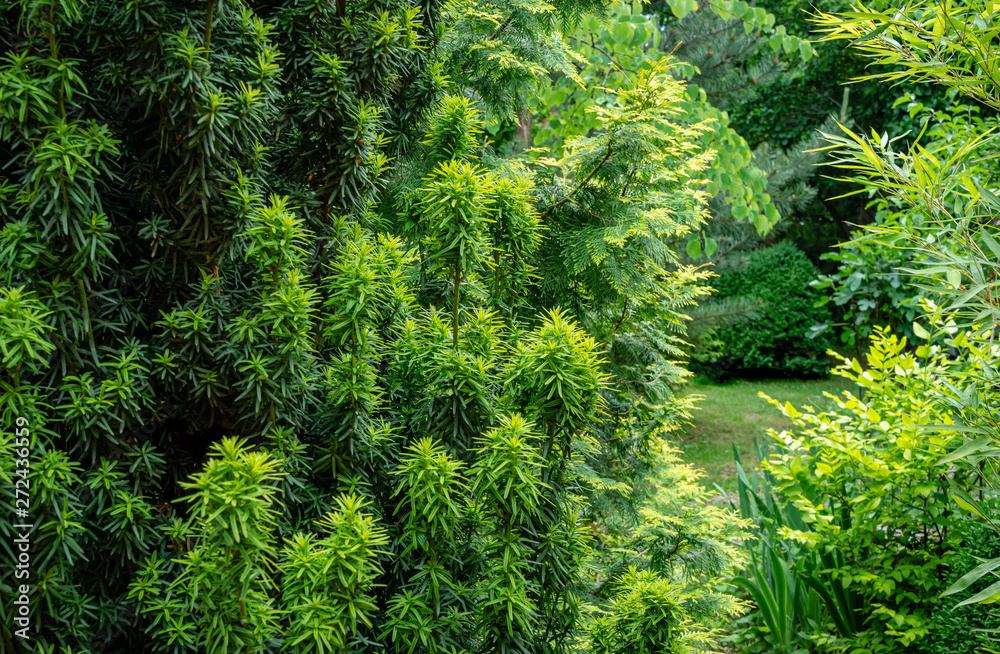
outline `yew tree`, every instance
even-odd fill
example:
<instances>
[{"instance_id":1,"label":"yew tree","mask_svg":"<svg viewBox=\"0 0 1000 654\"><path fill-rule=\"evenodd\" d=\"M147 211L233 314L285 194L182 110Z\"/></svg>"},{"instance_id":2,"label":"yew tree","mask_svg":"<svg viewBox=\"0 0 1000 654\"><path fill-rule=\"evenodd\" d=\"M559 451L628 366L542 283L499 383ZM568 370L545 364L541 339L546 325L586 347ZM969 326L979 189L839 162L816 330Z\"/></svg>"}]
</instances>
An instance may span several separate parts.
<instances>
[{"instance_id":1,"label":"yew tree","mask_svg":"<svg viewBox=\"0 0 1000 654\"><path fill-rule=\"evenodd\" d=\"M16 418L31 424L31 642L12 633L10 550L0 562L0 642L4 651L91 652L562 652L588 645L605 652L616 628L654 651L681 651L712 636L700 619L741 609L731 597L707 589L735 563L723 545L738 529L714 514L709 528L696 510L670 522L655 507L673 505L651 477L664 433L676 428L687 405L640 394L659 380L663 356L609 365L610 311L636 301L647 317L656 306L692 302L701 274L679 264L671 245L697 229L704 216L703 172L713 156L697 144L706 126L680 121L684 88L665 59L649 62L599 109L603 126L574 140L558 159L494 148L486 129L513 123L538 85L558 74L582 79L564 36L607 10L605 0L416 2L411 0L168 1L23 0L0 12L0 357L0 480L11 501ZM671 628L634 618L649 607L670 607ZM680 559L711 561L711 574L693 573ZM646 320L636 328L655 340L667 326ZM9 521L0 521L2 548L13 540ZM611 544L592 538L599 530L614 532Z\"/></svg>"}]
</instances>

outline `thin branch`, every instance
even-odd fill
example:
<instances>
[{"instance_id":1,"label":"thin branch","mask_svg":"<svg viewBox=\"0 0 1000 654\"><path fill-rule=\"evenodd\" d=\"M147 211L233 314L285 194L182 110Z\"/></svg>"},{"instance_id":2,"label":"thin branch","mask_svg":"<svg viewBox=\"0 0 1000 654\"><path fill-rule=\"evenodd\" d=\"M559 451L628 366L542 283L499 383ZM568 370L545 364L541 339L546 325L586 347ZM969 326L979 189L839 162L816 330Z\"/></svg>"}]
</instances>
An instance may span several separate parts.
<instances>
[{"instance_id":1,"label":"thin branch","mask_svg":"<svg viewBox=\"0 0 1000 654\"><path fill-rule=\"evenodd\" d=\"M611 64L623 74L633 87L635 86L627 72L614 58L610 53L598 46L593 42L589 43L580 40L578 37L570 35L568 38L579 43L583 43L584 45L588 45L608 58Z\"/></svg>"},{"instance_id":2,"label":"thin branch","mask_svg":"<svg viewBox=\"0 0 1000 654\"><path fill-rule=\"evenodd\" d=\"M573 204L578 208L586 213L592 217L597 219L607 224L611 224L613 221L607 219L595 213L584 207L578 203L574 202Z\"/></svg>"},{"instance_id":3,"label":"thin branch","mask_svg":"<svg viewBox=\"0 0 1000 654\"><path fill-rule=\"evenodd\" d=\"M628 305L628 299L626 299L623 304L623 308L621 316L618 322L608 337L609 341L613 337L615 333L622 324L626 316Z\"/></svg>"},{"instance_id":4,"label":"thin branch","mask_svg":"<svg viewBox=\"0 0 1000 654\"><path fill-rule=\"evenodd\" d=\"M558 208L570 201L590 180L608 160L612 154L613 143L609 142L606 154L602 159L580 184L566 197L550 207L540 216L540 220L544 220L553 210Z\"/></svg>"},{"instance_id":5,"label":"thin branch","mask_svg":"<svg viewBox=\"0 0 1000 654\"><path fill-rule=\"evenodd\" d=\"M487 40L490 41L494 40L507 28L514 18L514 13L503 22L503 23L499 25L493 33L489 36Z\"/></svg>"},{"instance_id":6,"label":"thin branch","mask_svg":"<svg viewBox=\"0 0 1000 654\"><path fill-rule=\"evenodd\" d=\"M738 241L732 246L721 254L717 254L715 258L717 261L720 260L733 251L749 239L749 234Z\"/></svg>"}]
</instances>

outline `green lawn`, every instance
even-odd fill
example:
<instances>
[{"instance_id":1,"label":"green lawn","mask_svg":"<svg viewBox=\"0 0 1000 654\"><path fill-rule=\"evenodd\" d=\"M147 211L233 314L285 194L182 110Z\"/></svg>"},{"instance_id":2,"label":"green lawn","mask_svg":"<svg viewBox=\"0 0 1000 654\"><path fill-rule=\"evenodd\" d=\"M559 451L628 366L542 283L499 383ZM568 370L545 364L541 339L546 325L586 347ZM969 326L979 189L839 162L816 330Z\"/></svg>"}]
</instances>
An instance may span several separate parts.
<instances>
[{"instance_id":1,"label":"green lawn","mask_svg":"<svg viewBox=\"0 0 1000 654\"><path fill-rule=\"evenodd\" d=\"M718 385L703 377L696 377L687 387L687 393L705 396L698 404L693 417L694 427L689 427L683 439L685 450L685 461L705 470L708 474L702 481L710 488L716 483L728 492L736 489L732 444L736 444L746 470L758 464L752 442L766 437L768 428L785 429L793 426L777 409L758 396L758 391L782 402L789 401L796 407L811 405L818 409L828 407L831 401L823 396L823 391L839 395L843 390L857 390L853 383L840 377L832 376L826 379L806 381L794 380L739 380Z\"/></svg>"}]
</instances>

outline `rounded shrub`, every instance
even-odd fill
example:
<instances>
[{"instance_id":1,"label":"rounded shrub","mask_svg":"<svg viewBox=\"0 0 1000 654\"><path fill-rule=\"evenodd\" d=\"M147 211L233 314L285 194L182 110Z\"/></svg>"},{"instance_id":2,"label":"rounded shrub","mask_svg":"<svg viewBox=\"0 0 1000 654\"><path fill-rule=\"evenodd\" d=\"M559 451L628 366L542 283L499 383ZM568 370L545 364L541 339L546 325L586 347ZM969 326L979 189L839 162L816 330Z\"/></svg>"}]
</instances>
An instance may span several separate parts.
<instances>
[{"instance_id":1,"label":"rounded shrub","mask_svg":"<svg viewBox=\"0 0 1000 654\"><path fill-rule=\"evenodd\" d=\"M829 319L829 310L824 306L815 306L823 295L808 284L820 274L814 264L791 242L783 242L751 253L743 266L723 270L713 284L720 299L741 297L754 298L761 302L754 320L720 328L713 334L712 353L695 364L703 373L717 379L732 376L778 376L811 377L826 375L830 366L825 354L830 342L824 335L814 339L809 338L810 328Z\"/></svg>"}]
</instances>

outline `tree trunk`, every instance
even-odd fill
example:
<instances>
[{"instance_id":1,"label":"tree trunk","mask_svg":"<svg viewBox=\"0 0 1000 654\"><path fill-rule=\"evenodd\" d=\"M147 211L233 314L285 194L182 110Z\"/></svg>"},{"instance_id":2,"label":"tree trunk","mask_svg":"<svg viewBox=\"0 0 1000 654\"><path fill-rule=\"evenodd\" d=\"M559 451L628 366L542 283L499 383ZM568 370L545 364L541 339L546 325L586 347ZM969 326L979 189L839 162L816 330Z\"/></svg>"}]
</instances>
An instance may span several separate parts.
<instances>
[{"instance_id":1,"label":"tree trunk","mask_svg":"<svg viewBox=\"0 0 1000 654\"><path fill-rule=\"evenodd\" d=\"M532 147L532 112L525 110L519 114L519 123L515 129L515 140L521 143L525 148Z\"/></svg>"}]
</instances>

